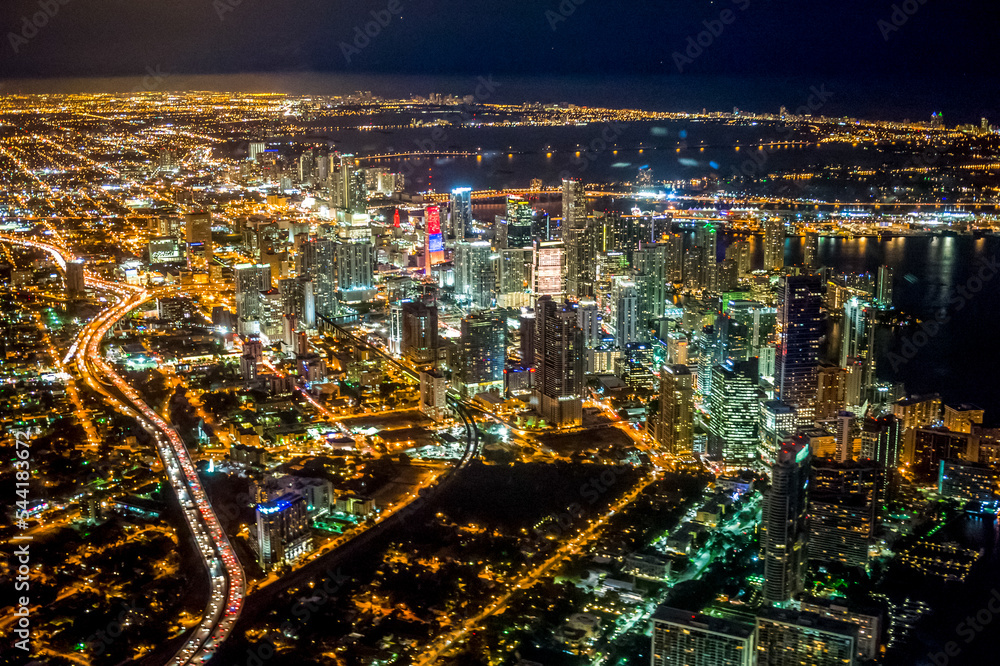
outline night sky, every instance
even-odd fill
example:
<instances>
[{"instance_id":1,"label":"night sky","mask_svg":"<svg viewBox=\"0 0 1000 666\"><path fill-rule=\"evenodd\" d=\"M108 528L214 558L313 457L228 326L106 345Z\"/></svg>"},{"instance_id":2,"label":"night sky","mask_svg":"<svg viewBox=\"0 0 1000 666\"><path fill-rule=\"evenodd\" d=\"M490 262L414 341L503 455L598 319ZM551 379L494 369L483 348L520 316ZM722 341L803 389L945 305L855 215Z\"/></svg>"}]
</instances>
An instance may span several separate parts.
<instances>
[{"instance_id":1,"label":"night sky","mask_svg":"<svg viewBox=\"0 0 1000 666\"><path fill-rule=\"evenodd\" d=\"M4 77L133 75L150 62L186 74L298 70L438 74L491 72L509 74L656 74L676 71L671 55L727 8L736 16L687 71L705 75L837 74L889 76L903 74L952 76L994 74L997 64L1000 8L994 3L951 3L938 0L909 0L916 12L885 40L877 21L891 18L893 3L871 0L827 2L746 0L627 2L564 0L563 6L574 10L564 18L558 1L370 0L6 0L0 13L5 34L2 63ZM390 6L399 8L393 19L350 64L337 44L352 41L355 27ZM11 45L9 32L20 33L23 20L48 3L59 10L17 54Z\"/></svg>"},{"instance_id":2,"label":"night sky","mask_svg":"<svg viewBox=\"0 0 1000 666\"><path fill-rule=\"evenodd\" d=\"M1000 61L1000 7L995 3L951 3L941 0L808 2L803 0L701 0L614 2L607 0L495 0L489 1L417 0L5 0L0 12L4 33L0 74L3 78L142 76L150 69L178 74L267 72L380 73L432 75L561 76L669 75L675 77L834 77L844 80L910 81L909 87L930 88L968 83L978 89L984 77L993 76ZM356 29L373 20L371 12L387 17L393 7L393 19L355 52ZM57 8L35 35L23 22L45 5ZM718 35L702 34L703 52L685 51L706 25L722 28ZM730 12L728 25L718 21L724 11ZM681 63L676 53L696 56Z\"/></svg>"}]
</instances>

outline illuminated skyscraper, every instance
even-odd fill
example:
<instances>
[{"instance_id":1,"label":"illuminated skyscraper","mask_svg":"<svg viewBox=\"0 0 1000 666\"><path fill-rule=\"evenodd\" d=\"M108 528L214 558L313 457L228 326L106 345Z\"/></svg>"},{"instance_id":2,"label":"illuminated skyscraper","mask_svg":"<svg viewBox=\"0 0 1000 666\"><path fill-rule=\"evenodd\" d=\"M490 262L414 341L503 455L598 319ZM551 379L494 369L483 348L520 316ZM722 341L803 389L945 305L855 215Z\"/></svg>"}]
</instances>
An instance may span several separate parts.
<instances>
[{"instance_id":1,"label":"illuminated skyscraper","mask_svg":"<svg viewBox=\"0 0 1000 666\"><path fill-rule=\"evenodd\" d=\"M654 439L665 452L675 455L693 450L693 392L691 372L686 365L668 365L661 368L660 381L659 410Z\"/></svg>"},{"instance_id":2,"label":"illuminated skyscraper","mask_svg":"<svg viewBox=\"0 0 1000 666\"><path fill-rule=\"evenodd\" d=\"M641 327L647 326L649 321L663 317L665 312L667 292L666 287L668 280L668 245L648 245L633 252L633 266L636 272L635 281L638 290L639 302L638 308Z\"/></svg>"},{"instance_id":3,"label":"illuminated skyscraper","mask_svg":"<svg viewBox=\"0 0 1000 666\"><path fill-rule=\"evenodd\" d=\"M820 344L823 332L821 312L822 298L821 284L818 276L810 275L786 276L779 291L777 320L779 346L776 360L775 381L778 399L795 406L801 420L810 422L814 417Z\"/></svg>"},{"instance_id":4,"label":"illuminated skyscraper","mask_svg":"<svg viewBox=\"0 0 1000 666\"><path fill-rule=\"evenodd\" d=\"M885 415L877 418L867 417L862 427L862 457L874 460L887 469L894 470L899 466L903 433L903 425L900 419L892 415Z\"/></svg>"},{"instance_id":5,"label":"illuminated skyscraper","mask_svg":"<svg viewBox=\"0 0 1000 666\"><path fill-rule=\"evenodd\" d=\"M811 613L800 613L778 608L766 608L759 611L756 622L755 639L757 654L756 666L799 666L806 663L812 666L856 666L858 654L858 627L852 624L822 617Z\"/></svg>"},{"instance_id":6,"label":"illuminated skyscraper","mask_svg":"<svg viewBox=\"0 0 1000 666\"><path fill-rule=\"evenodd\" d=\"M548 295L554 298L560 298L566 293L565 252L563 242L536 242L534 248L533 291L536 298Z\"/></svg>"},{"instance_id":7,"label":"illuminated skyscraper","mask_svg":"<svg viewBox=\"0 0 1000 666\"><path fill-rule=\"evenodd\" d=\"M802 441L784 442L778 450L775 464L772 468L771 486L765 491L763 502L763 526L765 530L763 538L765 578L764 585L764 600L773 603L784 603L803 589L807 564L807 541L808 531L807 490L810 473L810 450Z\"/></svg>"},{"instance_id":8,"label":"illuminated skyscraper","mask_svg":"<svg viewBox=\"0 0 1000 666\"><path fill-rule=\"evenodd\" d=\"M875 291L875 304L880 309L891 309L893 306L893 269L885 265L878 267Z\"/></svg>"},{"instance_id":9,"label":"illuminated skyscraper","mask_svg":"<svg viewBox=\"0 0 1000 666\"><path fill-rule=\"evenodd\" d=\"M369 242L340 243L335 247L337 279L339 300L346 303L355 303L371 300L375 297L374 268L375 259L374 246Z\"/></svg>"},{"instance_id":10,"label":"illuminated skyscraper","mask_svg":"<svg viewBox=\"0 0 1000 666\"><path fill-rule=\"evenodd\" d=\"M754 666L753 626L665 606L657 609L652 618L652 655L651 666Z\"/></svg>"},{"instance_id":11,"label":"illuminated skyscraper","mask_svg":"<svg viewBox=\"0 0 1000 666\"><path fill-rule=\"evenodd\" d=\"M429 262L429 267L444 262L444 243L440 220L440 208L437 206L429 206L426 210L427 223L426 224L427 242L425 250L428 254Z\"/></svg>"},{"instance_id":12,"label":"illuminated skyscraper","mask_svg":"<svg viewBox=\"0 0 1000 666\"><path fill-rule=\"evenodd\" d=\"M761 456L766 465L773 465L777 459L777 454L782 442L794 435L797 427L797 417L794 407L780 401L767 401L761 403L759 424L761 447Z\"/></svg>"},{"instance_id":13,"label":"illuminated skyscraper","mask_svg":"<svg viewBox=\"0 0 1000 666\"><path fill-rule=\"evenodd\" d=\"M667 281L672 283L679 284L683 281L684 259L684 239L683 235L676 233L670 233L666 238L664 242L667 249L666 263Z\"/></svg>"},{"instance_id":14,"label":"illuminated skyscraper","mask_svg":"<svg viewBox=\"0 0 1000 666\"><path fill-rule=\"evenodd\" d=\"M621 349L634 342L640 341L640 337L645 333L644 327L640 328L638 320L638 293L634 282L624 281L616 281L612 293L613 305L612 312L613 320L611 324L615 332L615 339L617 347Z\"/></svg>"},{"instance_id":15,"label":"illuminated skyscraper","mask_svg":"<svg viewBox=\"0 0 1000 666\"><path fill-rule=\"evenodd\" d=\"M477 241L473 242L458 242L455 247L455 292L477 308L491 308L496 295L497 263L499 256L494 254L491 244L486 241Z\"/></svg>"},{"instance_id":16,"label":"illuminated skyscraper","mask_svg":"<svg viewBox=\"0 0 1000 666\"><path fill-rule=\"evenodd\" d=\"M471 194L471 188L455 188L451 194L451 216L452 228L455 238L463 240L474 236Z\"/></svg>"},{"instance_id":17,"label":"illuminated skyscraper","mask_svg":"<svg viewBox=\"0 0 1000 666\"><path fill-rule=\"evenodd\" d=\"M76 298L84 296L86 291L85 276L85 262L81 260L66 261L65 275L66 279L66 290L68 298Z\"/></svg>"},{"instance_id":18,"label":"illuminated skyscraper","mask_svg":"<svg viewBox=\"0 0 1000 666\"><path fill-rule=\"evenodd\" d=\"M518 196L509 196L507 200L506 215L506 241L504 246L508 248L522 248L531 247L532 241L533 209L530 202Z\"/></svg>"},{"instance_id":19,"label":"illuminated skyscraper","mask_svg":"<svg viewBox=\"0 0 1000 666\"><path fill-rule=\"evenodd\" d=\"M695 228L695 248L698 254L699 286L702 290L713 292L718 291L717 232L713 224L706 224Z\"/></svg>"},{"instance_id":20,"label":"illuminated skyscraper","mask_svg":"<svg viewBox=\"0 0 1000 666\"><path fill-rule=\"evenodd\" d=\"M263 314L261 294L268 291L272 288L271 267L267 265L242 264L234 267L237 317L238 321L238 333L242 335L255 335L260 333L260 320Z\"/></svg>"},{"instance_id":21,"label":"illuminated skyscraper","mask_svg":"<svg viewBox=\"0 0 1000 666\"><path fill-rule=\"evenodd\" d=\"M803 264L806 269L811 269L816 267L818 260L818 245L819 237L816 232L806 232L804 240L804 257Z\"/></svg>"},{"instance_id":22,"label":"illuminated skyscraper","mask_svg":"<svg viewBox=\"0 0 1000 666\"><path fill-rule=\"evenodd\" d=\"M518 308L530 305L531 282L533 250L530 248L503 249L499 251L499 257L497 261L498 274L497 289L497 303L499 307L508 308Z\"/></svg>"},{"instance_id":23,"label":"illuminated skyscraper","mask_svg":"<svg viewBox=\"0 0 1000 666\"><path fill-rule=\"evenodd\" d=\"M341 155L340 159L339 182L339 204L348 214L362 214L367 212L367 196L365 170L358 168L357 161L353 155Z\"/></svg>"},{"instance_id":24,"label":"illuminated skyscraper","mask_svg":"<svg viewBox=\"0 0 1000 666\"><path fill-rule=\"evenodd\" d=\"M730 361L714 367L710 397L711 407L709 442L709 453L729 465L744 465L758 458L758 388L757 359L735 362Z\"/></svg>"},{"instance_id":25,"label":"illuminated skyscraper","mask_svg":"<svg viewBox=\"0 0 1000 666\"><path fill-rule=\"evenodd\" d=\"M279 290L281 294L283 315L295 315L297 323L302 327L308 329L315 327L315 301L313 291L313 282L306 276L301 276L294 278L285 278L277 281Z\"/></svg>"},{"instance_id":26,"label":"illuminated skyscraper","mask_svg":"<svg viewBox=\"0 0 1000 666\"><path fill-rule=\"evenodd\" d=\"M403 355L412 363L416 365L432 365L436 363L439 344L438 331L438 312L436 307L430 306L418 301L402 303L402 311L403 325L401 346Z\"/></svg>"},{"instance_id":27,"label":"illuminated skyscraper","mask_svg":"<svg viewBox=\"0 0 1000 666\"><path fill-rule=\"evenodd\" d=\"M845 369L829 364L823 364L818 367L817 376L817 395L814 416L815 421L832 420L846 407L847 373Z\"/></svg>"},{"instance_id":28,"label":"illuminated skyscraper","mask_svg":"<svg viewBox=\"0 0 1000 666\"><path fill-rule=\"evenodd\" d=\"M883 471L877 463L871 460L840 462L816 458L812 463L812 477L809 490L809 559L824 562L838 562L860 568L867 566L869 542L874 536L877 525L878 492L882 483Z\"/></svg>"},{"instance_id":29,"label":"illuminated skyscraper","mask_svg":"<svg viewBox=\"0 0 1000 666\"><path fill-rule=\"evenodd\" d=\"M765 223L764 236L764 270L771 272L776 272L781 270L784 266L785 227L784 222L781 218L775 217L770 219Z\"/></svg>"},{"instance_id":30,"label":"illuminated skyscraper","mask_svg":"<svg viewBox=\"0 0 1000 666\"><path fill-rule=\"evenodd\" d=\"M338 312L338 305L336 295L336 245L333 240L324 238L316 238L303 243L300 261L299 273L308 277L312 280L316 315L329 318L337 317Z\"/></svg>"},{"instance_id":31,"label":"illuminated skyscraper","mask_svg":"<svg viewBox=\"0 0 1000 666\"><path fill-rule=\"evenodd\" d=\"M582 183L577 180L564 180L562 206L563 219L561 228L566 254L566 290L568 295L575 299L594 296L595 266L596 249L592 232L588 225L588 218L586 196Z\"/></svg>"},{"instance_id":32,"label":"illuminated skyscraper","mask_svg":"<svg viewBox=\"0 0 1000 666\"><path fill-rule=\"evenodd\" d=\"M461 352L457 372L457 379L464 397L470 398L480 393L492 390L503 391L503 376L506 358L506 319L493 313L474 313L462 319L460 345Z\"/></svg>"},{"instance_id":33,"label":"illuminated skyscraper","mask_svg":"<svg viewBox=\"0 0 1000 666\"><path fill-rule=\"evenodd\" d=\"M311 531L307 514L307 505L304 498L297 494L288 494L272 501L256 505L256 538L253 542L260 567L266 571L277 565L291 563L312 549Z\"/></svg>"},{"instance_id":34,"label":"illuminated skyscraper","mask_svg":"<svg viewBox=\"0 0 1000 666\"><path fill-rule=\"evenodd\" d=\"M535 364L536 368L535 387L531 400L532 405L548 423L560 426L580 425L582 421L582 396L584 385L584 359L583 334L577 323L577 314L572 304L556 302L551 296L541 296L536 303Z\"/></svg>"}]
</instances>

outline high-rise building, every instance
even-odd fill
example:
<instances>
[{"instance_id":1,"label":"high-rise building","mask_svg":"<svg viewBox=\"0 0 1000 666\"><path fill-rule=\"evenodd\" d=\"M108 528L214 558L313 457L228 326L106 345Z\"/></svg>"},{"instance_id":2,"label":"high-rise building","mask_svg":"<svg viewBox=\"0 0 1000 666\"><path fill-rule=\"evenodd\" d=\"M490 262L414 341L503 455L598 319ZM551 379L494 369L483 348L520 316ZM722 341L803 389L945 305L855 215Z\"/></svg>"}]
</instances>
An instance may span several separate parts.
<instances>
[{"instance_id":1,"label":"high-rise building","mask_svg":"<svg viewBox=\"0 0 1000 666\"><path fill-rule=\"evenodd\" d=\"M287 315L291 314L295 315L299 324L303 327L309 329L314 328L316 324L315 307L315 300L312 280L307 276L302 275L294 278L285 278L277 281L282 301L283 314Z\"/></svg>"},{"instance_id":2,"label":"high-rise building","mask_svg":"<svg viewBox=\"0 0 1000 666\"><path fill-rule=\"evenodd\" d=\"M785 228L784 221L780 218L775 217L770 219L765 223L764 234L764 271L775 272L780 271L784 266L785 232Z\"/></svg>"},{"instance_id":3,"label":"high-rise building","mask_svg":"<svg viewBox=\"0 0 1000 666\"><path fill-rule=\"evenodd\" d=\"M698 268L700 272L699 285L701 289L711 292L717 292L719 287L718 278L717 231L714 225L706 224L695 229L695 245L698 252Z\"/></svg>"},{"instance_id":4,"label":"high-rise building","mask_svg":"<svg viewBox=\"0 0 1000 666\"><path fill-rule=\"evenodd\" d=\"M754 630L750 625L668 607L662 606L652 615L652 666L751 666L755 663Z\"/></svg>"},{"instance_id":5,"label":"high-rise building","mask_svg":"<svg viewBox=\"0 0 1000 666\"><path fill-rule=\"evenodd\" d=\"M839 411L835 419L836 424L835 428L836 446L837 451L836 458L840 463L858 459L861 454L861 443L860 432L855 414L849 411Z\"/></svg>"},{"instance_id":6,"label":"high-rise building","mask_svg":"<svg viewBox=\"0 0 1000 666\"><path fill-rule=\"evenodd\" d=\"M496 261L498 270L497 289L497 305L502 308L514 308L527 307L530 303L533 250L529 247L503 249L499 251L499 257Z\"/></svg>"},{"instance_id":7,"label":"high-rise building","mask_svg":"<svg viewBox=\"0 0 1000 666\"><path fill-rule=\"evenodd\" d=\"M419 301L404 302L402 308L403 326L401 347L403 355L412 363L416 365L430 365L436 363L439 344L438 331L438 312L436 307L427 305Z\"/></svg>"},{"instance_id":8,"label":"high-rise building","mask_svg":"<svg viewBox=\"0 0 1000 666\"><path fill-rule=\"evenodd\" d=\"M234 267L236 300L236 311L238 323L238 333L242 335L254 335L260 332L259 326L262 315L262 306L261 293L269 291L272 287L271 266L263 264L241 264Z\"/></svg>"},{"instance_id":9,"label":"high-rise building","mask_svg":"<svg viewBox=\"0 0 1000 666\"><path fill-rule=\"evenodd\" d=\"M893 268L883 265L878 268L874 296L876 306L880 309L891 309L893 306Z\"/></svg>"},{"instance_id":10,"label":"high-rise building","mask_svg":"<svg viewBox=\"0 0 1000 666\"><path fill-rule=\"evenodd\" d=\"M913 396L901 399L895 402L892 407L893 415L899 419L904 433L911 429L936 424L940 419L942 402L938 393L920 396Z\"/></svg>"},{"instance_id":11,"label":"high-rise building","mask_svg":"<svg viewBox=\"0 0 1000 666\"><path fill-rule=\"evenodd\" d=\"M745 465L758 458L758 386L757 359L737 362L728 361L713 368L711 395L711 414L709 424L709 453L730 465Z\"/></svg>"},{"instance_id":12,"label":"high-rise building","mask_svg":"<svg viewBox=\"0 0 1000 666\"><path fill-rule=\"evenodd\" d=\"M803 245L804 255L803 265L807 269L812 269L816 267L818 260L818 249L819 235L815 232L806 232Z\"/></svg>"},{"instance_id":13,"label":"high-rise building","mask_svg":"<svg viewBox=\"0 0 1000 666\"><path fill-rule=\"evenodd\" d=\"M773 603L785 603L803 589L807 564L808 515L807 494L810 472L810 450L802 441L787 441L779 447L772 471L771 485L764 493L762 519L764 530L763 543L765 576L764 585L764 600Z\"/></svg>"},{"instance_id":14,"label":"high-rise building","mask_svg":"<svg viewBox=\"0 0 1000 666\"><path fill-rule=\"evenodd\" d=\"M859 657L863 660L872 660L878 656L882 622L882 611L876 607L859 607L842 605L843 601L810 596L802 599L799 609L804 613L812 613L821 617L847 623L858 627L858 647Z\"/></svg>"},{"instance_id":15,"label":"high-rise building","mask_svg":"<svg viewBox=\"0 0 1000 666\"><path fill-rule=\"evenodd\" d=\"M461 320L460 357L456 374L463 397L471 398L480 393L492 390L502 391L506 356L506 319L500 315L489 313L473 313Z\"/></svg>"},{"instance_id":16,"label":"high-rise building","mask_svg":"<svg viewBox=\"0 0 1000 666\"><path fill-rule=\"evenodd\" d=\"M596 302L592 300L585 300L578 303L577 308L578 324L583 334L583 344L586 349L594 349L601 345L604 336L602 326L602 316L600 311Z\"/></svg>"},{"instance_id":17,"label":"high-rise building","mask_svg":"<svg viewBox=\"0 0 1000 666\"><path fill-rule=\"evenodd\" d=\"M846 399L847 372L844 368L835 366L831 364L821 364L817 371L817 394L814 415L814 420L819 421L834 419L838 413L845 409Z\"/></svg>"},{"instance_id":18,"label":"high-rise building","mask_svg":"<svg viewBox=\"0 0 1000 666\"><path fill-rule=\"evenodd\" d=\"M783 442L793 436L797 428L798 418L794 407L780 401L766 401L761 403L760 408L759 428L761 447L761 456L765 463L770 466L776 462L778 450Z\"/></svg>"},{"instance_id":19,"label":"high-rise building","mask_svg":"<svg viewBox=\"0 0 1000 666\"><path fill-rule=\"evenodd\" d=\"M66 293L69 298L77 298L85 295L86 290L85 273L85 262L82 260L67 261L65 270L66 286Z\"/></svg>"},{"instance_id":20,"label":"high-rise building","mask_svg":"<svg viewBox=\"0 0 1000 666\"><path fill-rule=\"evenodd\" d=\"M367 201L366 178L365 170L358 168L357 161L353 155L346 154L340 156L340 160L338 180L338 202L341 208L349 214L362 214L367 212Z\"/></svg>"},{"instance_id":21,"label":"high-rise building","mask_svg":"<svg viewBox=\"0 0 1000 666\"><path fill-rule=\"evenodd\" d=\"M176 237L170 236L159 236L150 238L148 245L149 262L151 266L178 266L186 263L186 258L185 247Z\"/></svg>"},{"instance_id":22,"label":"high-rise building","mask_svg":"<svg viewBox=\"0 0 1000 666\"><path fill-rule=\"evenodd\" d=\"M943 422L945 427L949 430L956 432L971 433L973 424L982 424L984 417L984 410L974 405L966 404L958 404L956 405L945 405Z\"/></svg>"},{"instance_id":23,"label":"high-rise building","mask_svg":"<svg viewBox=\"0 0 1000 666\"><path fill-rule=\"evenodd\" d=\"M1000 496L1000 471L988 465L975 462L969 462L953 459L940 459L938 469L938 492L941 496L981 502L995 502Z\"/></svg>"},{"instance_id":24,"label":"high-rise building","mask_svg":"<svg viewBox=\"0 0 1000 666\"><path fill-rule=\"evenodd\" d=\"M521 367L528 368L533 368L535 364L536 338L536 319L534 311L524 308L519 317L519 328L518 328L520 340L519 350L521 358Z\"/></svg>"},{"instance_id":25,"label":"high-rise building","mask_svg":"<svg viewBox=\"0 0 1000 666\"><path fill-rule=\"evenodd\" d=\"M184 214L186 234L186 240L189 245L198 244L211 244L212 238L211 234L212 218L210 212L198 212L194 213Z\"/></svg>"},{"instance_id":26,"label":"high-rise building","mask_svg":"<svg viewBox=\"0 0 1000 666\"><path fill-rule=\"evenodd\" d=\"M838 562L861 569L867 565L869 544L875 533L878 521L878 494L883 482L884 472L879 464L871 460L841 462L825 459L813 459L812 464L812 476L809 489L809 559L824 562Z\"/></svg>"},{"instance_id":27,"label":"high-rise building","mask_svg":"<svg viewBox=\"0 0 1000 666\"><path fill-rule=\"evenodd\" d=\"M588 225L588 217L585 191L581 182L576 180L563 180L563 200L562 239L564 243L566 255L566 290L569 296L577 298L594 296L595 266L596 247Z\"/></svg>"},{"instance_id":28,"label":"high-rise building","mask_svg":"<svg viewBox=\"0 0 1000 666\"><path fill-rule=\"evenodd\" d=\"M267 151L267 142L250 142L248 148L248 161L256 161L258 155Z\"/></svg>"},{"instance_id":29,"label":"high-rise building","mask_svg":"<svg viewBox=\"0 0 1000 666\"><path fill-rule=\"evenodd\" d=\"M260 307L259 332L270 344L283 338L283 328L284 320L283 303L280 291L274 287L260 293Z\"/></svg>"},{"instance_id":30,"label":"high-rise building","mask_svg":"<svg viewBox=\"0 0 1000 666\"><path fill-rule=\"evenodd\" d=\"M779 345L776 359L775 380L778 398L796 407L800 419L807 422L814 418L820 346L823 331L821 311L822 297L820 277L812 275L786 276L779 291L777 321L777 330Z\"/></svg>"},{"instance_id":31,"label":"high-rise building","mask_svg":"<svg viewBox=\"0 0 1000 666\"><path fill-rule=\"evenodd\" d=\"M444 262L445 258L444 253L445 245L441 225L441 215L439 206L428 206L425 211L426 215L426 241L424 251L425 267L425 272L429 273L431 267Z\"/></svg>"},{"instance_id":32,"label":"high-rise building","mask_svg":"<svg viewBox=\"0 0 1000 666\"><path fill-rule=\"evenodd\" d=\"M583 334L577 323L577 314L571 302L559 303L550 296L541 296L536 303L535 364L536 369L535 386L531 399L532 405L548 423L560 426L580 425L582 421L582 396L584 385L584 359Z\"/></svg>"},{"instance_id":33,"label":"high-rise building","mask_svg":"<svg viewBox=\"0 0 1000 666\"><path fill-rule=\"evenodd\" d=\"M639 297L638 310L641 326L646 327L649 321L664 317L667 296L666 287L668 280L668 245L648 245L637 250L633 254L633 265L636 272L635 279Z\"/></svg>"},{"instance_id":34,"label":"high-rise building","mask_svg":"<svg viewBox=\"0 0 1000 666\"><path fill-rule=\"evenodd\" d=\"M615 341L618 348L623 349L628 345L634 342L640 341L640 336L644 337L644 329L639 327L638 316L638 293L634 282L626 281L616 281L612 293L612 320L610 324L615 332Z\"/></svg>"},{"instance_id":35,"label":"high-rise building","mask_svg":"<svg viewBox=\"0 0 1000 666\"><path fill-rule=\"evenodd\" d=\"M716 365L722 362L722 349L714 326L704 326L698 336L695 346L698 351L698 369L697 392L703 396L710 396L711 394L714 369Z\"/></svg>"},{"instance_id":36,"label":"high-rise building","mask_svg":"<svg viewBox=\"0 0 1000 666\"><path fill-rule=\"evenodd\" d=\"M503 247L510 248L524 248L531 247L532 241L533 209L530 202L521 197L509 196L507 200L506 217L506 241Z\"/></svg>"},{"instance_id":37,"label":"high-rise building","mask_svg":"<svg viewBox=\"0 0 1000 666\"><path fill-rule=\"evenodd\" d=\"M475 232L473 224L472 203L471 196L472 188L455 188L451 194L451 214L452 232L455 238L462 240L475 236Z\"/></svg>"},{"instance_id":38,"label":"high-rise building","mask_svg":"<svg viewBox=\"0 0 1000 666\"><path fill-rule=\"evenodd\" d=\"M550 296L555 299L560 298L566 293L565 249L562 242L536 242L534 248L534 259L532 280L534 297Z\"/></svg>"},{"instance_id":39,"label":"high-rise building","mask_svg":"<svg viewBox=\"0 0 1000 666\"><path fill-rule=\"evenodd\" d=\"M856 666L859 649L858 644L858 629L855 625L809 613L796 612L779 608L765 608L758 612L755 630L755 639L757 654L756 666L799 666L806 664L813 666Z\"/></svg>"},{"instance_id":40,"label":"high-rise building","mask_svg":"<svg viewBox=\"0 0 1000 666\"><path fill-rule=\"evenodd\" d=\"M660 381L659 408L655 432L655 440L664 451L675 455L693 450L693 385L691 372L686 365L667 365L661 368Z\"/></svg>"},{"instance_id":41,"label":"high-rise building","mask_svg":"<svg viewBox=\"0 0 1000 666\"><path fill-rule=\"evenodd\" d=\"M867 418L864 423L862 431L862 456L875 460L887 468L896 468L900 461L900 450L903 430L901 421L893 415L885 415L878 418Z\"/></svg>"},{"instance_id":42,"label":"high-rise building","mask_svg":"<svg viewBox=\"0 0 1000 666\"><path fill-rule=\"evenodd\" d=\"M862 371L862 397L870 396L876 383L875 350L875 308L866 301L853 297L844 302L840 360L840 366L844 368L851 364L860 364Z\"/></svg>"},{"instance_id":43,"label":"high-rise building","mask_svg":"<svg viewBox=\"0 0 1000 666\"><path fill-rule=\"evenodd\" d=\"M338 243L335 248L337 281L339 300L345 303L357 303L373 299L375 295L374 272L375 254L373 245L369 242Z\"/></svg>"},{"instance_id":44,"label":"high-rise building","mask_svg":"<svg viewBox=\"0 0 1000 666\"><path fill-rule=\"evenodd\" d=\"M266 571L277 565L290 564L312 549L312 541L305 498L301 495L290 493L269 502L258 504L256 508L256 539L253 543L260 566Z\"/></svg>"},{"instance_id":45,"label":"high-rise building","mask_svg":"<svg viewBox=\"0 0 1000 666\"><path fill-rule=\"evenodd\" d=\"M338 313L338 302L336 296L336 280L337 276L336 261L336 245L333 240L324 238L316 238L303 243L300 258L299 274L307 276L312 280L316 315L328 318L336 317Z\"/></svg>"},{"instance_id":46,"label":"high-rise building","mask_svg":"<svg viewBox=\"0 0 1000 666\"><path fill-rule=\"evenodd\" d=\"M434 369L420 372L420 411L433 420L440 421L447 415L448 409L446 400L447 396L447 379Z\"/></svg>"},{"instance_id":47,"label":"high-rise building","mask_svg":"<svg viewBox=\"0 0 1000 666\"><path fill-rule=\"evenodd\" d=\"M455 247L455 292L466 301L479 308L490 308L496 296L496 280L498 255L494 253L490 243L486 241L477 241L473 242L458 242Z\"/></svg>"}]
</instances>

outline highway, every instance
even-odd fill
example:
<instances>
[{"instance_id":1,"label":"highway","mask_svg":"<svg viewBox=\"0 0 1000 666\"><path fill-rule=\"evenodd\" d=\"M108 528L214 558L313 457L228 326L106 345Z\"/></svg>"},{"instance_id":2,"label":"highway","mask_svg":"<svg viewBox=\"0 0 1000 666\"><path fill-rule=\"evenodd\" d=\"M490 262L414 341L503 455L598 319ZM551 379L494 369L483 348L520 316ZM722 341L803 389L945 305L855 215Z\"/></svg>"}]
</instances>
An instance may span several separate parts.
<instances>
[{"instance_id":1,"label":"highway","mask_svg":"<svg viewBox=\"0 0 1000 666\"><path fill-rule=\"evenodd\" d=\"M166 663L170 666L205 663L212 658L217 648L229 635L242 609L245 596L245 577L236 555L209 502L189 453L180 437L114 370L101 354L101 342L110 329L131 311L154 298L177 292L175 287L150 290L109 282L87 275L87 286L113 294L114 302L101 312L82 329L66 357L65 363L74 362L85 382L123 413L133 416L154 438L170 484L178 500L211 582L210 597L202 618L189 634L180 648ZM23 238L0 235L0 240L47 251L61 267L74 258L71 253L55 245ZM197 291L204 288L187 287L187 291Z\"/></svg>"}]
</instances>

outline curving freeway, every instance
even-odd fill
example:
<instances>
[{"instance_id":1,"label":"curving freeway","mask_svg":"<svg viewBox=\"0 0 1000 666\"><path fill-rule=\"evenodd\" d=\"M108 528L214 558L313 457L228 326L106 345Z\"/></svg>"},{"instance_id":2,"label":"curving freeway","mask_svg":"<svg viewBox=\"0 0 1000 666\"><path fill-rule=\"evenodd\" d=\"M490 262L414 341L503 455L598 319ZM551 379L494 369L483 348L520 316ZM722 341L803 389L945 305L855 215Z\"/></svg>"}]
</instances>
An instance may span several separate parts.
<instances>
[{"instance_id":1,"label":"curving freeway","mask_svg":"<svg viewBox=\"0 0 1000 666\"><path fill-rule=\"evenodd\" d=\"M153 298L175 292L174 288L150 290L109 282L87 275L88 286L114 294L115 302L100 313L83 328L66 357L67 362L74 361L83 379L119 410L134 417L154 437L170 484L181 505L183 512L211 581L210 597L202 619L191 631L180 648L166 663L171 666L205 663L213 657L217 648L229 635L242 609L245 596L245 578L235 553L210 504L185 445L175 430L140 398L137 392L119 376L101 354L101 342L110 329L131 311ZM66 261L73 258L72 254L58 245L0 234L0 241L14 243L46 251L64 268Z\"/></svg>"}]
</instances>

